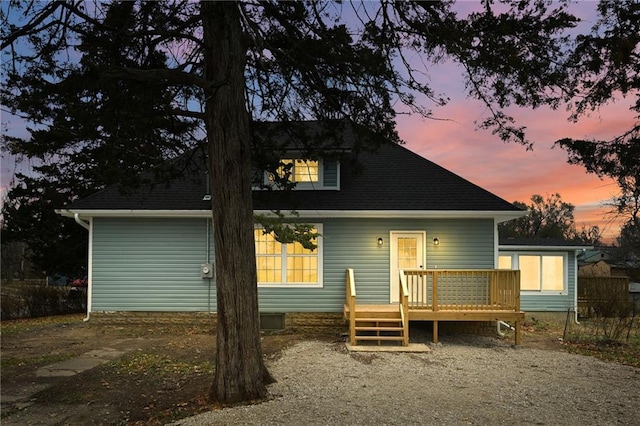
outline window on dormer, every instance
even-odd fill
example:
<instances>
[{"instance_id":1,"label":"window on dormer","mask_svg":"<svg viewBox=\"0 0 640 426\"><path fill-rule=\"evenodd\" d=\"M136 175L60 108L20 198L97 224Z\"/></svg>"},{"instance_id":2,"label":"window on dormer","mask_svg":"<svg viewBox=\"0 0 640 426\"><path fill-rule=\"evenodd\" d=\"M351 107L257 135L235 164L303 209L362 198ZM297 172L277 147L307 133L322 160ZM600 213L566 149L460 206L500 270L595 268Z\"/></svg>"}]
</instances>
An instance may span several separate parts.
<instances>
[{"instance_id":1,"label":"window on dormer","mask_svg":"<svg viewBox=\"0 0 640 426\"><path fill-rule=\"evenodd\" d=\"M290 181L296 183L319 183L319 162L316 160L288 159L282 159L281 162L282 165L277 172L280 178L285 178L288 171ZM275 180L272 174L270 174L268 179L272 182Z\"/></svg>"}]
</instances>

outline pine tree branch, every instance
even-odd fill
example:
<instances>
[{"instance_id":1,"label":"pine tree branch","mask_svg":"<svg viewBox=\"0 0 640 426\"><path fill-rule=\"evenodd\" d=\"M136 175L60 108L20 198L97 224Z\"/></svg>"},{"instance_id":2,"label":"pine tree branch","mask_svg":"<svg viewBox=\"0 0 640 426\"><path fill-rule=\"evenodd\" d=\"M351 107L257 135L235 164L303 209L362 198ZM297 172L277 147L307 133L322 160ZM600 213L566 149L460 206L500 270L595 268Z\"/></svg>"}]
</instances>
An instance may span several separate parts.
<instances>
[{"instance_id":1,"label":"pine tree branch","mask_svg":"<svg viewBox=\"0 0 640 426\"><path fill-rule=\"evenodd\" d=\"M17 28L13 31L4 39L0 45L0 50L3 50L14 43L18 38L40 32L43 29L38 26L49 17L60 7L64 6L64 2L58 0L49 4L37 15L28 23L21 27Z\"/></svg>"},{"instance_id":2,"label":"pine tree branch","mask_svg":"<svg viewBox=\"0 0 640 426\"><path fill-rule=\"evenodd\" d=\"M222 86L228 83L226 81L216 82L211 82L204 78L197 75L179 71L175 69L144 69L122 68L112 68L104 71L104 75L109 78L118 78L136 81L162 81L174 86L189 86L194 85L209 93Z\"/></svg>"}]
</instances>

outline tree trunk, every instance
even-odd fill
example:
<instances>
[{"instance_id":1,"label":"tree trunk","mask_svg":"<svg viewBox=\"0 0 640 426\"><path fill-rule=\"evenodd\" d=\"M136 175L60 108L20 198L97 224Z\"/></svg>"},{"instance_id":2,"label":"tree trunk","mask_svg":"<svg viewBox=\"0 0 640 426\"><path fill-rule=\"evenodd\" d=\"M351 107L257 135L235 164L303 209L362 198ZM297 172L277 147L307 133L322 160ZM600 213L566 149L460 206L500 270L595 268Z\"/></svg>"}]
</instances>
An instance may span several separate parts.
<instances>
[{"instance_id":1,"label":"tree trunk","mask_svg":"<svg viewBox=\"0 0 640 426\"><path fill-rule=\"evenodd\" d=\"M244 71L246 56L238 6L235 2L214 2L202 1L201 6L203 29L205 76L213 87L206 94L205 120L210 156L209 162L212 194L212 209L214 228L216 285L217 291L217 351L215 377L210 390L210 399L223 405L266 398L266 385L273 381L263 362L259 322L250 172L250 121L245 102L245 86Z\"/></svg>"}]
</instances>

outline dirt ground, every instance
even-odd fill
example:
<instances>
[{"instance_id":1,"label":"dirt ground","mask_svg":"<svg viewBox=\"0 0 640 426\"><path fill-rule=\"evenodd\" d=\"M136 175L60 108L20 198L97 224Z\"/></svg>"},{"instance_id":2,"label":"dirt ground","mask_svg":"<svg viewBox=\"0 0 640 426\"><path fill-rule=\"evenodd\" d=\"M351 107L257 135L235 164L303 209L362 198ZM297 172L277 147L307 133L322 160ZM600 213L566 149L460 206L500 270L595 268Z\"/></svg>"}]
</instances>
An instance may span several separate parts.
<instances>
[{"instance_id":1,"label":"dirt ground","mask_svg":"<svg viewBox=\"0 0 640 426\"><path fill-rule=\"evenodd\" d=\"M156 330L92 325L81 321L82 316L76 315L37 320L4 321L2 325L1 358L2 425L21 424L73 425L81 424L117 425L128 424L162 424L209 410L206 397L213 376L215 337L212 333L182 328L175 328ZM124 353L120 357L78 374L65 377L39 377L37 373L42 367L74 358L93 350L103 348L114 349ZM271 333L263 335L263 348L266 358L277 358L282 350L306 339L313 338L338 343L344 340L339 330L322 334L294 332ZM525 327L523 345L539 349L563 350L558 334L551 332L539 333ZM430 338L428 329L412 330L412 340Z\"/></svg>"}]
</instances>

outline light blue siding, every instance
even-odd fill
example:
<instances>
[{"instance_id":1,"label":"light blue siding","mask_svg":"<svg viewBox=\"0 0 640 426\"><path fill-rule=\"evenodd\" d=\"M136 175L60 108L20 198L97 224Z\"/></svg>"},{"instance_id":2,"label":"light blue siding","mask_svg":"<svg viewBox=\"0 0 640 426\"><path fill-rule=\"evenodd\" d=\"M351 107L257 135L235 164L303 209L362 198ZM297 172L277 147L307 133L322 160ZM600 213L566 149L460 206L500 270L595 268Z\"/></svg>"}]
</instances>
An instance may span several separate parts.
<instances>
[{"instance_id":1,"label":"light blue siding","mask_svg":"<svg viewBox=\"0 0 640 426\"><path fill-rule=\"evenodd\" d=\"M261 311L282 312L340 312L345 301L345 268L354 268L358 302L367 303L388 303L390 299L390 231L425 231L427 235L426 248L427 267L489 269L494 267L493 250L494 245L493 220L452 220L378 219L324 219L323 223L324 265L324 288L260 288L258 293ZM435 248L431 241L436 235L442 243ZM377 237L382 237L385 243L378 247ZM466 259L456 256L456 252L465 254Z\"/></svg>"},{"instance_id":2,"label":"light blue siding","mask_svg":"<svg viewBox=\"0 0 640 426\"><path fill-rule=\"evenodd\" d=\"M93 223L93 236L92 259L93 265L92 288L92 311L208 311L209 280L200 278L200 265L207 261L207 219L120 219L94 218ZM215 285L212 281L211 308L215 311ZM214 259L212 250L209 259Z\"/></svg>"},{"instance_id":3,"label":"light blue siding","mask_svg":"<svg viewBox=\"0 0 640 426\"><path fill-rule=\"evenodd\" d=\"M341 312L345 299L345 268L354 268L359 303L388 303L390 296L390 231L426 231L426 267L445 269L490 269L494 267L494 225L492 219L471 220L443 219L320 219L312 221L323 225L323 288L284 288L262 287L258 288L260 309L264 312ZM207 260L206 219L114 219L96 218L93 223L93 246L92 311L200 311L215 310L215 284L200 278L200 264ZM437 236L441 244L435 247L431 241ZM384 239L382 247L377 244L378 236Z\"/></svg>"}]
</instances>

